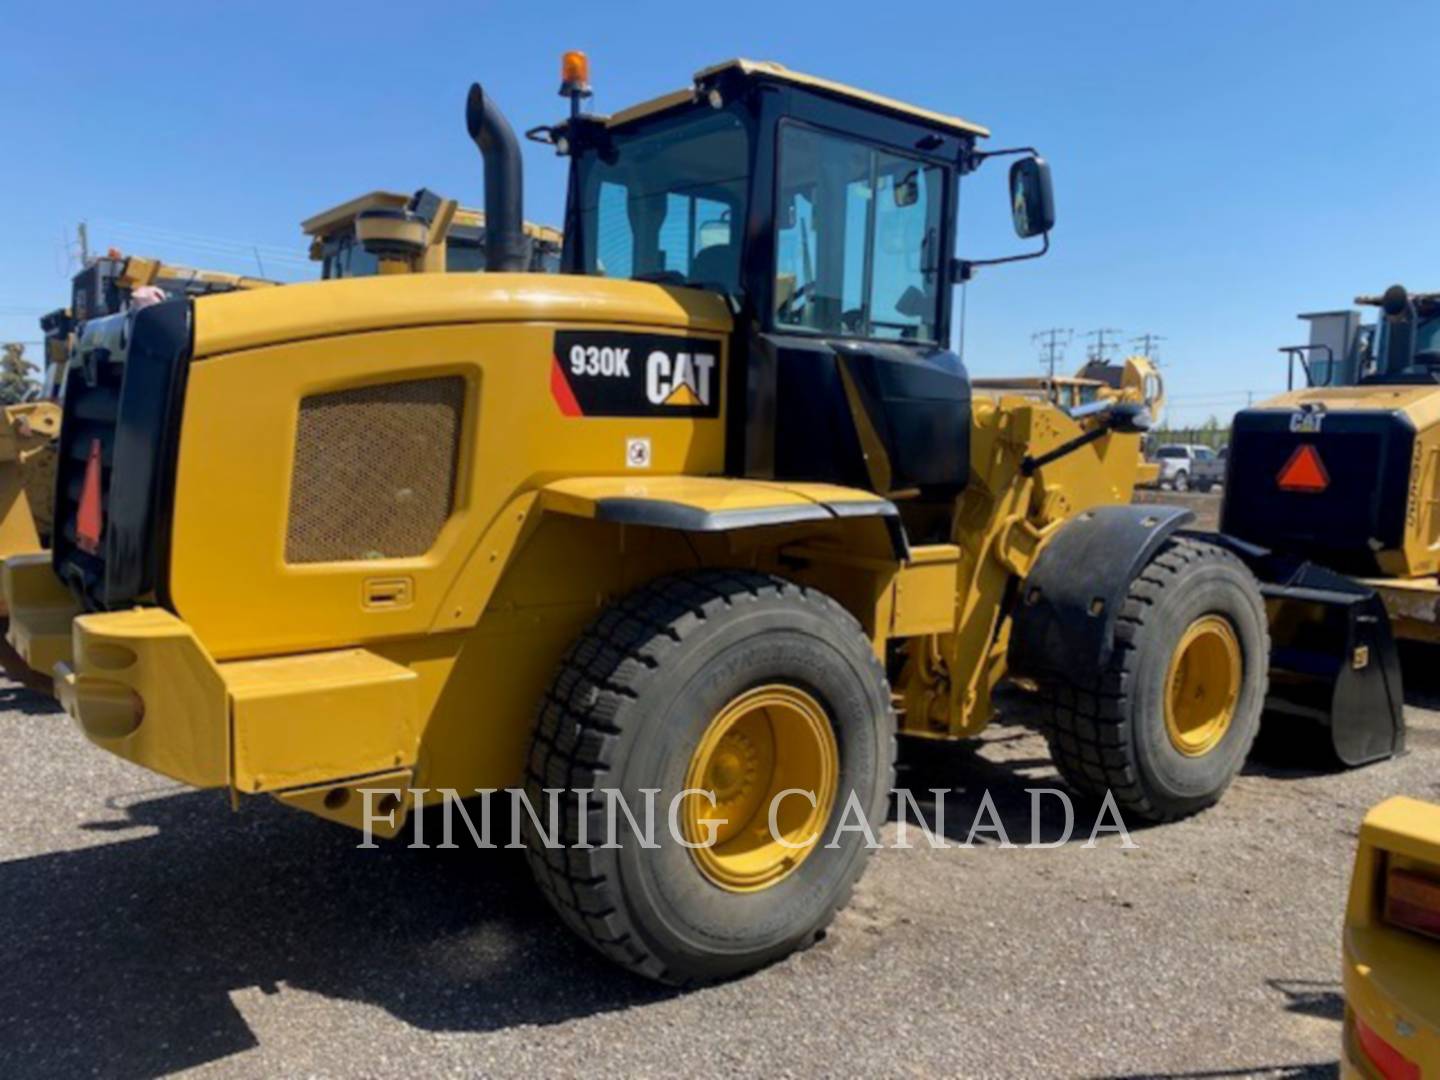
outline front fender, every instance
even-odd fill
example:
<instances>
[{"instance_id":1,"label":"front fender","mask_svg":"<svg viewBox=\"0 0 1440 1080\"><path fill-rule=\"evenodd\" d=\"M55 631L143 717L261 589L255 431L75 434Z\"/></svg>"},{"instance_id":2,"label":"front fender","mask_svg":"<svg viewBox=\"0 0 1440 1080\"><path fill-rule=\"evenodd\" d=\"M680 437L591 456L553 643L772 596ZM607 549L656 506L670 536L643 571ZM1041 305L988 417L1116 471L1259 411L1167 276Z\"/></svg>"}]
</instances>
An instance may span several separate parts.
<instances>
[{"instance_id":1,"label":"front fender","mask_svg":"<svg viewBox=\"0 0 1440 1080\"><path fill-rule=\"evenodd\" d=\"M1132 581L1169 536L1193 520L1193 512L1185 508L1154 505L1103 506L1084 512L1065 524L1040 552L1023 583L1012 622L1007 664L1011 675L1028 678L1055 678L1085 683L1109 660L1113 648L1115 624Z\"/></svg>"}]
</instances>

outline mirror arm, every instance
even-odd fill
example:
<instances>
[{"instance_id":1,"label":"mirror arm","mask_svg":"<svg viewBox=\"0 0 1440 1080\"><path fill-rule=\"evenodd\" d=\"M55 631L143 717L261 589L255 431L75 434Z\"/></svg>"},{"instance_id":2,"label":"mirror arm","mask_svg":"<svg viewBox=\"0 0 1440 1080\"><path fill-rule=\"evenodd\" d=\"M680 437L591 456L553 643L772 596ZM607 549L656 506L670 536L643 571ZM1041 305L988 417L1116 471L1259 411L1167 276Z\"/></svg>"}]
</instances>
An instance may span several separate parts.
<instances>
[{"instance_id":1,"label":"mirror arm","mask_svg":"<svg viewBox=\"0 0 1440 1080\"><path fill-rule=\"evenodd\" d=\"M982 266L997 265L1042 257L1049 251L1050 245L1049 231L1042 235L1043 246L1037 251L1002 257L972 260L956 258L952 260L952 279L954 283L963 284L973 279L975 269Z\"/></svg>"},{"instance_id":2,"label":"mirror arm","mask_svg":"<svg viewBox=\"0 0 1440 1080\"><path fill-rule=\"evenodd\" d=\"M984 151L972 150L966 156L966 171L972 171L987 159L994 157L1024 155L1032 157L1040 157L1038 149L1027 146Z\"/></svg>"}]
</instances>

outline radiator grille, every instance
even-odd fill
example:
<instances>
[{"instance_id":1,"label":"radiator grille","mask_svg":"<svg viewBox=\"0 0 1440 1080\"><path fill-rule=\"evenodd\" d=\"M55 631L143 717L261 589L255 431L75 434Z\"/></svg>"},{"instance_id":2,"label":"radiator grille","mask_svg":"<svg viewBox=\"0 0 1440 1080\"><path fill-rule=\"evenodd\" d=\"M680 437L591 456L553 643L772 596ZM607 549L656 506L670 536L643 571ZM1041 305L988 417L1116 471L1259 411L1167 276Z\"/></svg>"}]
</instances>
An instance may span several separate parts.
<instances>
[{"instance_id":1,"label":"radiator grille","mask_svg":"<svg viewBox=\"0 0 1440 1080\"><path fill-rule=\"evenodd\" d=\"M416 556L429 550L453 508L465 380L457 376L386 383L306 397L300 406L286 545L286 561L293 564Z\"/></svg>"}]
</instances>

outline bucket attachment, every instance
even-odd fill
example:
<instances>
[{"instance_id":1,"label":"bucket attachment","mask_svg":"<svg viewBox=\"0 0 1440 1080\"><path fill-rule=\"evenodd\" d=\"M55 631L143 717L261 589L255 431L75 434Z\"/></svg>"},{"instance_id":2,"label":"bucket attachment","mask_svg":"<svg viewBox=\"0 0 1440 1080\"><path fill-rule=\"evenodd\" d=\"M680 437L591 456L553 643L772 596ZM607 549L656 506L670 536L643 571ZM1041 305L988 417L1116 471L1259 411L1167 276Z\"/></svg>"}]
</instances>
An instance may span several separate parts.
<instances>
[{"instance_id":1,"label":"bucket attachment","mask_svg":"<svg viewBox=\"0 0 1440 1080\"><path fill-rule=\"evenodd\" d=\"M1388 616L1379 595L1371 588L1309 562L1297 562L1278 574L1265 574L1261 589L1269 616L1272 649L1263 741L1274 747L1294 748L1323 729L1326 745L1343 766L1356 767L1392 757L1404 751L1405 727L1400 666Z\"/></svg>"}]
</instances>

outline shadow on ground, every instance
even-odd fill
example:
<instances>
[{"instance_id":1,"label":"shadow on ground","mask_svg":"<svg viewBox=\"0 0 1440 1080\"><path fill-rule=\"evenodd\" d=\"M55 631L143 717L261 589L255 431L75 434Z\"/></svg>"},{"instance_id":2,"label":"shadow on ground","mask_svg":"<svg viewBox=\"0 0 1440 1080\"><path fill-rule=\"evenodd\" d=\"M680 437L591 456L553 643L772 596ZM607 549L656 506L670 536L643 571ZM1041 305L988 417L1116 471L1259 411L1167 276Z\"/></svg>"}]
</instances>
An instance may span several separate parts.
<instances>
[{"instance_id":1,"label":"shadow on ground","mask_svg":"<svg viewBox=\"0 0 1440 1080\"><path fill-rule=\"evenodd\" d=\"M218 793L188 792L134 802L106 845L0 863L0 925L5 928L5 977L0 982L0 1040L10 1078L98 1071L112 1077L154 1076L220 1059L258 1044L229 993L249 987L272 993L281 984L333 997L370 1003L417 1027L437 1031L485 1031L522 1024L545 1024L661 999L673 992L624 973L593 954L560 926L537 895L520 851L411 850L398 843L359 851L359 834L260 800L236 817Z\"/></svg>"},{"instance_id":2,"label":"shadow on ground","mask_svg":"<svg viewBox=\"0 0 1440 1080\"><path fill-rule=\"evenodd\" d=\"M1178 1072L1122 1074L1107 1075L1103 1080L1224 1080L1228 1078L1267 1078L1271 1080L1327 1080L1339 1076L1339 1064L1332 1062L1318 1062L1295 1065L1255 1065L1223 1070L1202 1070Z\"/></svg>"},{"instance_id":3,"label":"shadow on ground","mask_svg":"<svg viewBox=\"0 0 1440 1080\"><path fill-rule=\"evenodd\" d=\"M889 820L898 822L903 808L907 823L921 824L950 843L996 846L1004 840L1018 846L1086 843L1100 822L1099 841L1116 836L1114 816L1099 803L1070 791L1055 773L1041 742L1035 744L1043 753L1039 756L1006 756L996 761L983 754L1031 738L1030 730L1015 726L995 729L1001 733L982 740L948 743L918 739L902 739L896 788L911 791L915 808L892 797ZM1146 822L1125 820L1124 824L1133 835L1152 827ZM928 842L918 834L906 840L917 847ZM1066 799L1074 818L1067 821ZM988 793L993 814L983 802ZM1063 791L1067 798L1061 799L1055 792Z\"/></svg>"}]
</instances>

